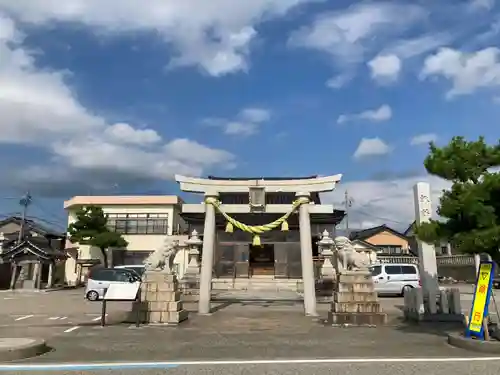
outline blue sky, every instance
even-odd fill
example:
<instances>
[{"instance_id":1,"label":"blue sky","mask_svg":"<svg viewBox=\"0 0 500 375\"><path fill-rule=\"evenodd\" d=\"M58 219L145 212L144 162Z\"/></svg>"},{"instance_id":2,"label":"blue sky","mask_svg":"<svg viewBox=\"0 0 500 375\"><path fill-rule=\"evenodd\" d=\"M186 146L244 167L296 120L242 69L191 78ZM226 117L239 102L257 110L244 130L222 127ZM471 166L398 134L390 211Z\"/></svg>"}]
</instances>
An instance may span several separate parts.
<instances>
[{"instance_id":1,"label":"blue sky","mask_svg":"<svg viewBox=\"0 0 500 375\"><path fill-rule=\"evenodd\" d=\"M109 0L23 1L0 0L0 162L4 177L0 186L2 215L18 211L17 197L29 188L34 201L30 214L52 222L64 223L62 201L74 195L101 194L180 194L172 175L289 176L343 174L343 183L335 193L324 195L323 200L340 206L346 189L353 200L353 222L356 227L383 223L403 228L412 218L411 188L416 181L431 181L435 200L447 183L425 175L422 162L430 139L442 144L457 134L472 139L484 134L490 142L498 141L500 104L499 8L494 0L390 1L255 0L251 1L218 0L162 1Z\"/></svg>"}]
</instances>

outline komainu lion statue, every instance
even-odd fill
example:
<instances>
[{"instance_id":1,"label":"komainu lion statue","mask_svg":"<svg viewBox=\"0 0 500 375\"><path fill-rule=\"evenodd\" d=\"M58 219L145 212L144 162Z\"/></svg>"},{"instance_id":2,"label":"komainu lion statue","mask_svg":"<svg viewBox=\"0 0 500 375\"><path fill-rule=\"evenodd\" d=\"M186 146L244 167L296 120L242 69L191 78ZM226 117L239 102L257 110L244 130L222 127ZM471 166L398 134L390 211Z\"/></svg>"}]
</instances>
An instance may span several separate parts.
<instances>
[{"instance_id":1,"label":"komainu lion statue","mask_svg":"<svg viewBox=\"0 0 500 375\"><path fill-rule=\"evenodd\" d=\"M172 273L173 269L174 261L175 256L179 250L179 241L175 240L173 241L166 241L163 247L156 250L145 259L144 263L146 271L161 271L169 273Z\"/></svg>"},{"instance_id":2,"label":"komainu lion statue","mask_svg":"<svg viewBox=\"0 0 500 375\"><path fill-rule=\"evenodd\" d=\"M337 250L337 257L340 269L342 269L344 264L346 264L348 270L361 270L367 269L369 265L369 261L366 257L356 251L350 240L346 237L342 236L339 236L334 239L335 246Z\"/></svg>"}]
</instances>

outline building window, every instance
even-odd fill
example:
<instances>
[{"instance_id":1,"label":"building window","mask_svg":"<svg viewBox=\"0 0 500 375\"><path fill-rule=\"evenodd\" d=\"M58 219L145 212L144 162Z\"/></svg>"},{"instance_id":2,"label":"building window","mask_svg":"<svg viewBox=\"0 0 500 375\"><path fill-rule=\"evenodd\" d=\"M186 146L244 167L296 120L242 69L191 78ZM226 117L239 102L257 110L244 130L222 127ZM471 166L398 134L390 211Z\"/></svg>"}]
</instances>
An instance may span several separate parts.
<instances>
[{"instance_id":1,"label":"building window","mask_svg":"<svg viewBox=\"0 0 500 375\"><path fill-rule=\"evenodd\" d=\"M108 228L122 234L168 234L168 213L150 214L112 214L112 213L108 215Z\"/></svg>"},{"instance_id":2,"label":"building window","mask_svg":"<svg viewBox=\"0 0 500 375\"><path fill-rule=\"evenodd\" d=\"M377 245L377 248L380 249L379 254L382 255L399 255L403 254L403 250L401 246L389 245Z\"/></svg>"}]
</instances>

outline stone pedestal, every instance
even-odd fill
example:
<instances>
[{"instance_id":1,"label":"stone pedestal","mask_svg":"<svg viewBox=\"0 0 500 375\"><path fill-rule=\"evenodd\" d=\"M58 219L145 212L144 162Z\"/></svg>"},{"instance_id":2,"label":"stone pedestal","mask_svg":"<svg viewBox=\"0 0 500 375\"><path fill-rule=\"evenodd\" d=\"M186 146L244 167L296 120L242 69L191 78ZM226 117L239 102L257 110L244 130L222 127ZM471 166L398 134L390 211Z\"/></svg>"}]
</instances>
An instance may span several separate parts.
<instances>
[{"instance_id":1,"label":"stone pedestal","mask_svg":"<svg viewBox=\"0 0 500 375\"><path fill-rule=\"evenodd\" d=\"M373 286L372 276L369 271L344 271L338 275L334 286L333 301L331 305L331 309L328 314L328 323L335 326L373 326L382 325L387 322L387 315L382 312L378 298Z\"/></svg>"},{"instance_id":2,"label":"stone pedestal","mask_svg":"<svg viewBox=\"0 0 500 375\"><path fill-rule=\"evenodd\" d=\"M134 314L139 308L140 322L148 324L169 324L176 325L188 318L188 313L183 307L177 279L175 275L164 272L152 271L148 271L144 275L141 287L141 297L140 301L134 304Z\"/></svg>"},{"instance_id":3,"label":"stone pedestal","mask_svg":"<svg viewBox=\"0 0 500 375\"><path fill-rule=\"evenodd\" d=\"M181 296L181 300L184 302L199 302L199 278L195 277L184 277L180 283L180 290L182 291Z\"/></svg>"}]
</instances>

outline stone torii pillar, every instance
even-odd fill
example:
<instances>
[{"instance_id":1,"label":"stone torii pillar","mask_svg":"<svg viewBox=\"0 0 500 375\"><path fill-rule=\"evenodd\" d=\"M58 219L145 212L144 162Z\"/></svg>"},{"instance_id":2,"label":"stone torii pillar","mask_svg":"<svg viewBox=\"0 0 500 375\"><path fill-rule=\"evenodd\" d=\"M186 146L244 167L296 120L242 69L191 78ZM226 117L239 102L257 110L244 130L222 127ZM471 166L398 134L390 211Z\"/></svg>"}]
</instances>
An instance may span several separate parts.
<instances>
[{"instance_id":1,"label":"stone torii pillar","mask_svg":"<svg viewBox=\"0 0 500 375\"><path fill-rule=\"evenodd\" d=\"M214 206L210 204L205 204L205 214L203 238L202 253L200 276L199 297L198 312L201 314L209 314L211 310L212 275L214 255L216 231L216 223L215 210ZM210 194L205 194L205 198L216 198L217 194L212 193Z\"/></svg>"},{"instance_id":2,"label":"stone torii pillar","mask_svg":"<svg viewBox=\"0 0 500 375\"><path fill-rule=\"evenodd\" d=\"M299 210L299 230L300 234L301 256L302 273L304 292L304 304L305 314L308 316L317 316L316 307L315 280L312 247L312 240L309 207L309 203L300 205ZM305 198L309 201L311 193L299 192L296 194L297 198Z\"/></svg>"}]
</instances>

